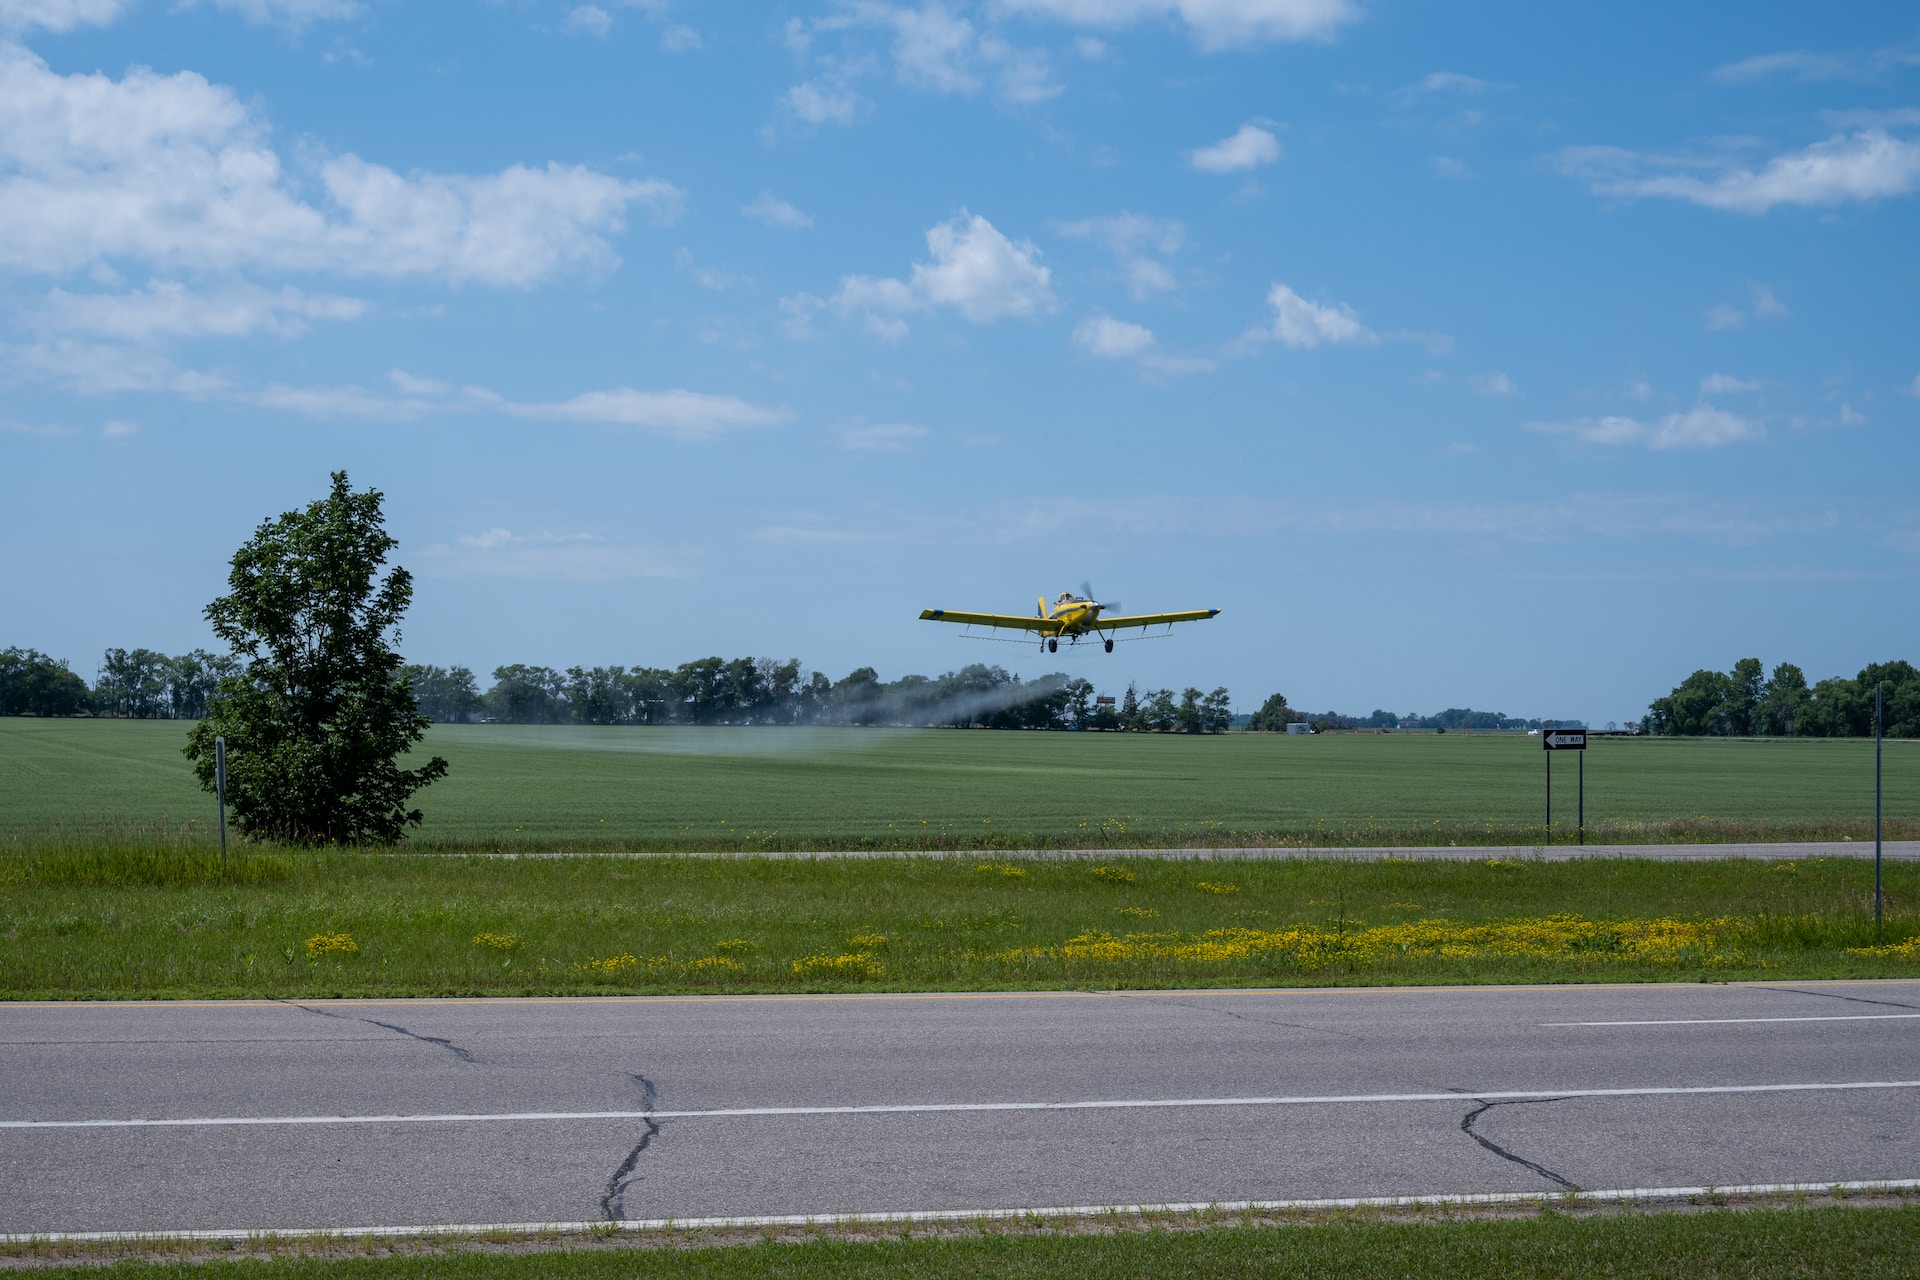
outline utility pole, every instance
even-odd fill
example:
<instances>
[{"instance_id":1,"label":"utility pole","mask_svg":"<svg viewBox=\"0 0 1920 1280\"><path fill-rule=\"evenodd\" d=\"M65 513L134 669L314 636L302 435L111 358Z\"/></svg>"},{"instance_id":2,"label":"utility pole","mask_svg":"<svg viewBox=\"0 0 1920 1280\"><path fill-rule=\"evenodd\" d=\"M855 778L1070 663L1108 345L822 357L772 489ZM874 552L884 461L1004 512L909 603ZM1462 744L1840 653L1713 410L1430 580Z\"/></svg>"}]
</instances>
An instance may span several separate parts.
<instances>
[{"instance_id":1,"label":"utility pole","mask_svg":"<svg viewBox=\"0 0 1920 1280\"><path fill-rule=\"evenodd\" d=\"M1551 798L1552 764L1551 766L1552 754L1550 750L1545 753L1546 773L1545 793L1546 799L1546 826L1545 843L1550 846L1552 837Z\"/></svg>"}]
</instances>

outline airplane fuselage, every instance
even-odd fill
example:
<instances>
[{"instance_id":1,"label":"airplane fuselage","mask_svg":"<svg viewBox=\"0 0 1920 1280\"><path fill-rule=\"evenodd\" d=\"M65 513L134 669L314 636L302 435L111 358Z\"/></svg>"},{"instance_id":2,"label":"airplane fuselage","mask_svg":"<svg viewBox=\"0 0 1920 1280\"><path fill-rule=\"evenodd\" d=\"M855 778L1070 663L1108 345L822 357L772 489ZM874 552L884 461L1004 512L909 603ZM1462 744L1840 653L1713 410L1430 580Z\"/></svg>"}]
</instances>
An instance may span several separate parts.
<instances>
[{"instance_id":1,"label":"airplane fuselage","mask_svg":"<svg viewBox=\"0 0 1920 1280\"><path fill-rule=\"evenodd\" d=\"M1056 626L1048 628L1056 634L1079 636L1086 633L1098 618L1104 606L1097 602L1064 596L1059 600L1050 605L1043 598L1040 602L1042 617Z\"/></svg>"}]
</instances>

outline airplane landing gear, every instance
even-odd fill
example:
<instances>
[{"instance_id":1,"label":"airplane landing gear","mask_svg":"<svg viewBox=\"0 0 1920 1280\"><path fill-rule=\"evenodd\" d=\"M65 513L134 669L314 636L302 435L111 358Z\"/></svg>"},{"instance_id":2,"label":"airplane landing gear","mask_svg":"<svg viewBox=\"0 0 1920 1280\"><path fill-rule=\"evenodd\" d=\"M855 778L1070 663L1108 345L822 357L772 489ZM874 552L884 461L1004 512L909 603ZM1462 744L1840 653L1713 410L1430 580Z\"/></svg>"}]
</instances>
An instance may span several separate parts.
<instances>
[{"instance_id":1,"label":"airplane landing gear","mask_svg":"<svg viewBox=\"0 0 1920 1280\"><path fill-rule=\"evenodd\" d=\"M1114 641L1111 637L1104 638L1104 646L1105 652L1110 653L1113 651Z\"/></svg>"},{"instance_id":2,"label":"airplane landing gear","mask_svg":"<svg viewBox=\"0 0 1920 1280\"><path fill-rule=\"evenodd\" d=\"M1053 653L1057 652L1058 648L1058 639L1053 637L1049 637L1046 643L1048 652Z\"/></svg>"}]
</instances>

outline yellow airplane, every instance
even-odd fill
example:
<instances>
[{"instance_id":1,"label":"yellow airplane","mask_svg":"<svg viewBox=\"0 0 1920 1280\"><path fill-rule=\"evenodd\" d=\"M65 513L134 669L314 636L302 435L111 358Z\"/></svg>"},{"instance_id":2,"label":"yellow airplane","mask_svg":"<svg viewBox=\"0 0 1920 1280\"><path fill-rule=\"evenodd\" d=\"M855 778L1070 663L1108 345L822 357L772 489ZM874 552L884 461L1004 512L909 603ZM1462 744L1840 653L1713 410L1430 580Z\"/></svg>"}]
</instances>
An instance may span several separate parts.
<instances>
[{"instance_id":1,"label":"yellow airplane","mask_svg":"<svg viewBox=\"0 0 1920 1280\"><path fill-rule=\"evenodd\" d=\"M1063 637L1072 645L1089 634L1103 633L1104 650L1111 653L1114 643L1112 632L1126 628L1140 628L1213 618L1220 610L1210 609L1141 615L1102 616L1104 611L1120 609L1118 602L1103 603L1093 600L1090 585L1083 583L1079 595L1063 591L1052 604L1040 598L1036 617L961 612L931 608L920 613L920 619L1037 632L1044 650L1056 653Z\"/></svg>"}]
</instances>

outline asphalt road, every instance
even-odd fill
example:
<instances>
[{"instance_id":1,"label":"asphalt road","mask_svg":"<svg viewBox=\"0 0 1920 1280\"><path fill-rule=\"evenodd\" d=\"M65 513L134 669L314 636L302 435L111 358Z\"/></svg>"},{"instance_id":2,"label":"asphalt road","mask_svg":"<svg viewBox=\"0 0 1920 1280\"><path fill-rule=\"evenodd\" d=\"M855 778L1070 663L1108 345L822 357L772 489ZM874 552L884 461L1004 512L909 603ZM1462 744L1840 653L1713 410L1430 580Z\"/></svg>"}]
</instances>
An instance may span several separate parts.
<instances>
[{"instance_id":1,"label":"asphalt road","mask_svg":"<svg viewBox=\"0 0 1920 1280\"><path fill-rule=\"evenodd\" d=\"M994 1208L1920 1178L1920 982L1864 983L649 999L0 1005L0 1232L317 1228Z\"/></svg>"}]
</instances>

